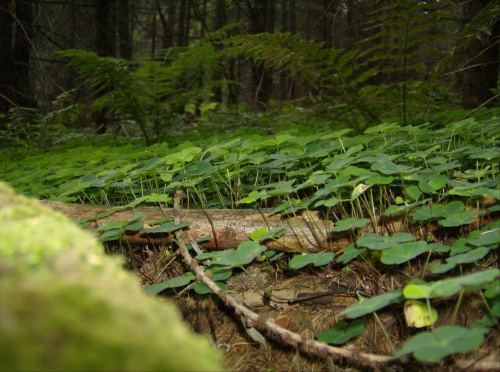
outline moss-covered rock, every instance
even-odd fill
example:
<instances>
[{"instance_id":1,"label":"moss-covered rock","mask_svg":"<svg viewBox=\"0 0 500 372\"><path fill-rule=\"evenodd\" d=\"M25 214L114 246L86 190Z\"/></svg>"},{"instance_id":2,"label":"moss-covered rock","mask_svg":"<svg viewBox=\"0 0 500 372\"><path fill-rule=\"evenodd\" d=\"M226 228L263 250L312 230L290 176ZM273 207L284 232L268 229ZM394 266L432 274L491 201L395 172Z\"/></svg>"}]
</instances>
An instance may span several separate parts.
<instances>
[{"instance_id":1,"label":"moss-covered rock","mask_svg":"<svg viewBox=\"0 0 500 372\"><path fill-rule=\"evenodd\" d=\"M44 370L48 369L71 370L221 370L220 355L207 340L189 331L174 306L144 294L136 278L122 270L120 260L105 255L102 248L90 234L83 231L63 216L40 205L37 201L16 194L4 184L0 183L0 370Z\"/></svg>"}]
</instances>

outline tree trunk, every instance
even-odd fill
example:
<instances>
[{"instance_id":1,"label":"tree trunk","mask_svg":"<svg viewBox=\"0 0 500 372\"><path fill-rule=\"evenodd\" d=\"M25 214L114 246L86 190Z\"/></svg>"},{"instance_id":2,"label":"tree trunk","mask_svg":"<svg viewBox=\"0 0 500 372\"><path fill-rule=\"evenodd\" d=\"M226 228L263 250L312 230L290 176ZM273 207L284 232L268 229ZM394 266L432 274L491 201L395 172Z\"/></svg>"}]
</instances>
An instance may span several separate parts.
<instances>
[{"instance_id":1,"label":"tree trunk","mask_svg":"<svg viewBox=\"0 0 500 372\"><path fill-rule=\"evenodd\" d=\"M217 31L224 27L226 22L225 9L225 0L216 0L215 5L214 30ZM222 103L222 87L218 86L212 89L213 95L213 101L217 102ZM222 70L216 70L213 75L213 79L216 81L223 79L223 74ZM220 46L216 45L216 49L220 50Z\"/></svg>"},{"instance_id":2,"label":"tree trunk","mask_svg":"<svg viewBox=\"0 0 500 372\"><path fill-rule=\"evenodd\" d=\"M131 24L130 19L129 0L120 0L118 3L118 27L120 59L121 58L128 60L132 60L133 50L132 41Z\"/></svg>"},{"instance_id":3,"label":"tree trunk","mask_svg":"<svg viewBox=\"0 0 500 372\"><path fill-rule=\"evenodd\" d=\"M12 105L12 65L13 61L12 38L12 31L13 19L11 11L12 11L13 1L0 0L0 79L0 115L1 115L5 115ZM0 116L0 128L2 125L2 117Z\"/></svg>"},{"instance_id":4,"label":"tree trunk","mask_svg":"<svg viewBox=\"0 0 500 372\"><path fill-rule=\"evenodd\" d=\"M187 15L188 9L187 11L187 6L188 0L180 0L180 9L179 13L178 30L178 36L177 45L180 46L188 46L185 44L186 38L186 31Z\"/></svg>"},{"instance_id":5,"label":"tree trunk","mask_svg":"<svg viewBox=\"0 0 500 372\"><path fill-rule=\"evenodd\" d=\"M32 1L16 1L15 7L16 13L16 28L13 55L12 74L13 100L16 105L27 107L37 107L37 103L34 97L29 73L30 69L30 62L31 50L33 42L33 18Z\"/></svg>"},{"instance_id":6,"label":"tree trunk","mask_svg":"<svg viewBox=\"0 0 500 372\"><path fill-rule=\"evenodd\" d=\"M116 38L112 20L112 10L114 10L116 5L116 0L95 0L96 12L95 16L96 26L96 30L95 47L98 55L105 57L115 57L116 53ZM108 123L107 112L106 110L102 110L95 112L96 132L98 134L104 134ZM103 94L107 92L106 90L99 92Z\"/></svg>"},{"instance_id":7,"label":"tree trunk","mask_svg":"<svg viewBox=\"0 0 500 372\"><path fill-rule=\"evenodd\" d=\"M257 34L266 32L271 33L274 31L274 1L264 0L254 0L253 4L248 3L250 18L250 28L249 30L251 34ZM267 105L272 94L273 83L273 79L271 71L267 70L265 64L254 64L252 67L252 88L254 99L254 103L258 108L263 108Z\"/></svg>"},{"instance_id":8,"label":"tree trunk","mask_svg":"<svg viewBox=\"0 0 500 372\"><path fill-rule=\"evenodd\" d=\"M471 67L466 68L463 74L463 86L462 107L469 109L475 108L491 99L494 95L498 87L499 65L500 67L499 56L500 22L498 20L492 25L489 33L484 32L480 37L474 37L466 49L465 54L466 63ZM490 2L490 0L476 0L468 2L465 8L466 15L471 19L478 15ZM489 102L493 105L499 102Z\"/></svg>"}]
</instances>

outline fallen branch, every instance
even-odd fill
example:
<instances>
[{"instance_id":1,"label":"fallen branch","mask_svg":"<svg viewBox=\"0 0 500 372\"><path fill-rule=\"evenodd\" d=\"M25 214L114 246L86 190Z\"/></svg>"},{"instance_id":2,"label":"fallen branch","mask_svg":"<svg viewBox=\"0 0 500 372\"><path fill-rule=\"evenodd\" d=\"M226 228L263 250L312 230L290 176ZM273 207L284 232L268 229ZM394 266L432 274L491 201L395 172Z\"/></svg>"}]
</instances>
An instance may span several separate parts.
<instances>
[{"instance_id":1,"label":"fallen branch","mask_svg":"<svg viewBox=\"0 0 500 372\"><path fill-rule=\"evenodd\" d=\"M196 275L197 280L205 284L225 303L235 309L236 315L244 315L247 327L255 327L259 329L264 329L273 334L279 336L283 343L300 349L308 353L324 357L328 355L337 358L344 358L362 365L371 367L378 366L382 366L401 361L398 359L390 356L378 355L364 352L360 352L351 347L335 347L319 341L307 339L276 324L273 319L263 319L256 313L249 309L219 287L207 276L203 267L199 265L197 261L191 257L184 241L182 232L178 231L175 234L179 247L178 251L181 255L184 261ZM182 191L178 190L175 195L174 200L174 211L179 212L179 201L184 195ZM174 221L180 224L180 219L178 215Z\"/></svg>"}]
</instances>

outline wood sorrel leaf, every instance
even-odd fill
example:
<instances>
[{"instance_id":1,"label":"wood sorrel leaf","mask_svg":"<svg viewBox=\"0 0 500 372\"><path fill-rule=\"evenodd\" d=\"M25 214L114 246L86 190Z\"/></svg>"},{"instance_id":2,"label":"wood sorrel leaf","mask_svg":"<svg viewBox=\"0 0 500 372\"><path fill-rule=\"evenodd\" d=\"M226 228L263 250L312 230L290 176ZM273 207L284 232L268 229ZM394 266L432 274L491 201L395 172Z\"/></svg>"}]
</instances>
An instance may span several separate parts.
<instances>
[{"instance_id":1,"label":"wood sorrel leaf","mask_svg":"<svg viewBox=\"0 0 500 372\"><path fill-rule=\"evenodd\" d=\"M399 351L395 352L395 357L399 358L412 353L417 360L427 362L439 361L450 354L469 352L474 350L479 347L483 343L485 335L489 331L483 327L478 327L470 329L456 326L445 326L436 329L434 333L430 332L420 333L408 340Z\"/></svg>"},{"instance_id":2,"label":"wood sorrel leaf","mask_svg":"<svg viewBox=\"0 0 500 372\"><path fill-rule=\"evenodd\" d=\"M364 325L364 319L358 319L350 323L346 322L342 322L338 323L329 329L324 331L318 335L318 340L329 344L333 344L338 345L342 344L355 337L363 333L366 329Z\"/></svg>"},{"instance_id":3,"label":"wood sorrel leaf","mask_svg":"<svg viewBox=\"0 0 500 372\"><path fill-rule=\"evenodd\" d=\"M404 298L403 293L397 290L393 290L384 294L372 297L373 298L365 299L353 305L352 305L339 314L344 315L351 319L360 317L377 311L389 305L394 303L401 302Z\"/></svg>"}]
</instances>

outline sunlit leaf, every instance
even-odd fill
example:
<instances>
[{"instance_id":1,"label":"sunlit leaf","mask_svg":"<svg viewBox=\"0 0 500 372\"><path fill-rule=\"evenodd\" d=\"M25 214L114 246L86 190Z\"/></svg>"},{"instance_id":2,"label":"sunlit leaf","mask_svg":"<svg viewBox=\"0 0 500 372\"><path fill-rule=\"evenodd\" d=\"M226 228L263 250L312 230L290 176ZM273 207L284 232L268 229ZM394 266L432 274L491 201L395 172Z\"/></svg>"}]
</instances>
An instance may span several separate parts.
<instances>
[{"instance_id":1,"label":"sunlit leaf","mask_svg":"<svg viewBox=\"0 0 500 372\"><path fill-rule=\"evenodd\" d=\"M435 323L438 317L436 309L432 308L430 313L429 308L427 303L416 300L409 300L405 302L404 311L406 323L409 327L420 328L428 326Z\"/></svg>"}]
</instances>

